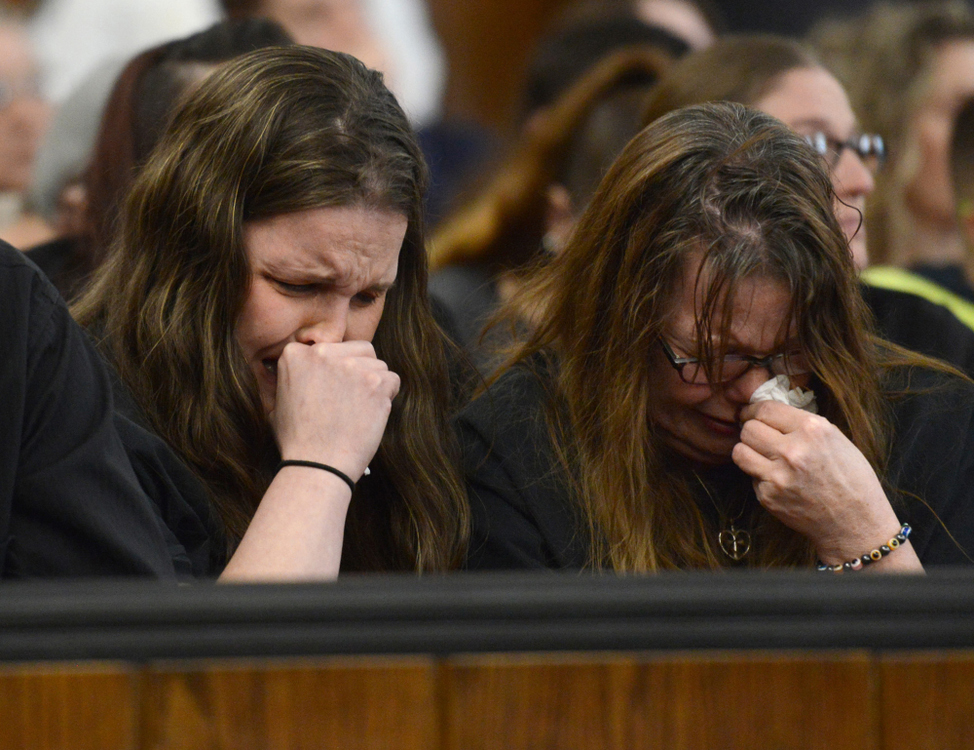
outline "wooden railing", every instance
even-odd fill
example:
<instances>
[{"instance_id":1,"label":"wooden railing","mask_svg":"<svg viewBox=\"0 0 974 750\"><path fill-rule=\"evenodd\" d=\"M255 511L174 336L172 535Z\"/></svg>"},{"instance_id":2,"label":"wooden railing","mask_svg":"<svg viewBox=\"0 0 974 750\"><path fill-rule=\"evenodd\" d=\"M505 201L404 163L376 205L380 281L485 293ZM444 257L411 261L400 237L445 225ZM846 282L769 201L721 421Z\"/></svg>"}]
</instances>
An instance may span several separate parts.
<instances>
[{"instance_id":1,"label":"wooden railing","mask_svg":"<svg viewBox=\"0 0 974 750\"><path fill-rule=\"evenodd\" d=\"M636 578L542 575L360 578L329 586L181 587L111 582L0 586L0 723L0 748L430 748L436 750L491 748L769 748L935 749L974 747L974 571L915 578L829 577L810 575L682 575Z\"/></svg>"}]
</instances>

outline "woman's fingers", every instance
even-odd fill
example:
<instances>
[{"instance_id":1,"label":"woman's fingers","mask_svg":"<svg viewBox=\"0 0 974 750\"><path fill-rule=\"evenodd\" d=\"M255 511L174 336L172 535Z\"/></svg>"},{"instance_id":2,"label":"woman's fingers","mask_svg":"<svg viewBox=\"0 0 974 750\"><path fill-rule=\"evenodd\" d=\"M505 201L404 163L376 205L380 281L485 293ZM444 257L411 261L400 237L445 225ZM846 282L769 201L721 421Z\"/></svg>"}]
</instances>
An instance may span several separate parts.
<instances>
[{"instance_id":1,"label":"woman's fingers","mask_svg":"<svg viewBox=\"0 0 974 750\"><path fill-rule=\"evenodd\" d=\"M377 449L392 407L392 401L399 392L400 380L376 354L369 342L351 341L331 344L289 344L284 350L278 363L278 392L272 423L283 457L317 461L334 466L355 478L361 475Z\"/></svg>"},{"instance_id":2,"label":"woman's fingers","mask_svg":"<svg viewBox=\"0 0 974 750\"><path fill-rule=\"evenodd\" d=\"M761 452L741 441L733 448L731 456L733 461L740 469L753 478L762 479L769 475L773 467L773 461Z\"/></svg>"},{"instance_id":3,"label":"woman's fingers","mask_svg":"<svg viewBox=\"0 0 974 750\"><path fill-rule=\"evenodd\" d=\"M748 408L743 415L748 418L741 430L741 442L736 445L732 454L733 461L753 479L758 499L764 507L786 525L809 537L822 558L854 556L857 549L896 524L896 519L876 474L863 455L843 433L826 419L783 404L762 403Z\"/></svg>"},{"instance_id":4,"label":"woman's fingers","mask_svg":"<svg viewBox=\"0 0 974 750\"><path fill-rule=\"evenodd\" d=\"M781 431L757 419L751 419L743 424L740 435L741 443L768 458L779 457L783 441L787 438Z\"/></svg>"}]
</instances>

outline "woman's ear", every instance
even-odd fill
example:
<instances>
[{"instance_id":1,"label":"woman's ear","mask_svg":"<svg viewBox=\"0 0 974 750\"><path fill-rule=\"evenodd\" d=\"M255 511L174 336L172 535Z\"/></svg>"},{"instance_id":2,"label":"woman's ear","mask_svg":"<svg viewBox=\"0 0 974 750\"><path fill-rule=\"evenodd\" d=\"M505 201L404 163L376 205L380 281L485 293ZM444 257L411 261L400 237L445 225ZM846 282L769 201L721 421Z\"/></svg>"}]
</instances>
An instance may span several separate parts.
<instances>
[{"instance_id":1,"label":"woman's ear","mask_svg":"<svg viewBox=\"0 0 974 750\"><path fill-rule=\"evenodd\" d=\"M560 183L551 183L546 190L545 233L543 240L544 249L551 254L556 254L560 252L570 233L575 223L575 215L573 202L570 194L566 187Z\"/></svg>"}]
</instances>

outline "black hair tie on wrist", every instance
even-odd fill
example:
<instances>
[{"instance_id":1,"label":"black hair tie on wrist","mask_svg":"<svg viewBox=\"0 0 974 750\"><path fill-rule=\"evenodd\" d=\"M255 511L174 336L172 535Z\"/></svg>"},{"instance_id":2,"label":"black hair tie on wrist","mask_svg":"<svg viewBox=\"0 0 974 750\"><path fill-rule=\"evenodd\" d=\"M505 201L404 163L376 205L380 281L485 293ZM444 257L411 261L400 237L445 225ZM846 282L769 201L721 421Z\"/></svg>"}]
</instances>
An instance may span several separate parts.
<instances>
[{"instance_id":1,"label":"black hair tie on wrist","mask_svg":"<svg viewBox=\"0 0 974 750\"><path fill-rule=\"evenodd\" d=\"M278 465L275 473L286 466L298 466L314 468L326 471L333 474L346 483L353 494L355 490L355 484L350 477L338 469L329 465L305 460L283 460Z\"/></svg>"}]
</instances>

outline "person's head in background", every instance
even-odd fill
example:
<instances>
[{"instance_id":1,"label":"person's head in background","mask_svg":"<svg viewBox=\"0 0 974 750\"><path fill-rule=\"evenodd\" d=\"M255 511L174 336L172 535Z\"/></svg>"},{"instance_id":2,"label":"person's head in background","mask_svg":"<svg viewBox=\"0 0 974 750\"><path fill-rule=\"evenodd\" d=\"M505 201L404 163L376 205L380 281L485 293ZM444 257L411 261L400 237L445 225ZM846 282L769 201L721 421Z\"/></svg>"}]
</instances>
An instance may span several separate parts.
<instances>
[{"instance_id":1,"label":"person's head in background","mask_svg":"<svg viewBox=\"0 0 974 750\"><path fill-rule=\"evenodd\" d=\"M38 86L36 64L26 30L20 21L8 11L0 10L0 192L22 192L28 186L35 154L49 118L49 105L41 98Z\"/></svg>"},{"instance_id":2,"label":"person's head in background","mask_svg":"<svg viewBox=\"0 0 974 750\"><path fill-rule=\"evenodd\" d=\"M510 154L524 151L524 142L531 139L534 118L550 109L570 88L611 54L627 48L646 47L673 58L684 55L689 49L686 43L665 30L646 24L630 12L614 13L597 10L591 13L570 14L558 20L539 41L529 60L524 81L518 118L519 131L509 149L508 158L493 165L492 173L507 170L506 164L519 158ZM440 197L437 184L432 185L432 190L438 193L434 229L453 223L451 216L486 190L484 179L456 179L450 197ZM563 123L555 127L576 127Z\"/></svg>"},{"instance_id":3,"label":"person's head in background","mask_svg":"<svg viewBox=\"0 0 974 750\"><path fill-rule=\"evenodd\" d=\"M278 401L277 363L288 343L367 342L402 382L372 467L373 476L356 491L347 526L354 568L442 569L456 563L458 539L463 538L462 491L453 461L447 415L449 392L442 342L427 303L422 204L426 168L406 116L378 74L346 54L300 46L260 49L221 66L182 101L126 200L112 253L76 310L84 324L102 324L117 371L152 426L205 482L231 540L240 539L270 481L267 470L276 463L271 415Z\"/></svg>"},{"instance_id":4,"label":"person's head in background","mask_svg":"<svg viewBox=\"0 0 974 750\"><path fill-rule=\"evenodd\" d=\"M59 202L59 228L62 235L72 239L72 258L50 269L42 256L37 260L65 298L71 299L80 292L86 279L104 261L120 209L136 175L164 130L181 97L221 63L255 49L291 44L290 37L274 22L260 18L240 21L225 21L185 38L171 41L142 52L126 64L114 83L103 111L90 158L82 174L63 189Z\"/></svg>"},{"instance_id":5,"label":"person's head in background","mask_svg":"<svg viewBox=\"0 0 974 750\"><path fill-rule=\"evenodd\" d=\"M700 49L706 47L725 31L725 22L719 7L709 0L577 0L568 5L561 15L562 23L576 23L583 20L611 16L632 16L651 26L663 29L686 43L690 49Z\"/></svg>"},{"instance_id":6,"label":"person's head in background","mask_svg":"<svg viewBox=\"0 0 974 750\"><path fill-rule=\"evenodd\" d=\"M836 215L846 235L856 266L862 269L868 262L865 226L862 220L867 197L875 187L874 175L883 159L882 139L862 134L843 88L811 51L798 42L766 35L725 37L706 49L693 53L676 64L649 96L644 117L645 124L680 107L715 101L732 101L756 108L776 117L808 140L824 158L829 167L836 196Z\"/></svg>"},{"instance_id":7,"label":"person's head in background","mask_svg":"<svg viewBox=\"0 0 974 750\"><path fill-rule=\"evenodd\" d=\"M690 46L668 31L642 22L621 2L622 13L581 3L564 16L540 41L529 62L525 79L522 108L522 129L509 157L497 168L494 178L463 208L445 222L433 247L432 266L486 259L503 269L520 265L534 258L549 230L563 235L565 219L585 202L611 161L639 128L638 101L675 60L687 53ZM494 238L464 238L472 216L470 206L479 206L473 213L492 215ZM468 248L481 242L491 244L469 254L454 245L453 235L459 229L455 242Z\"/></svg>"},{"instance_id":8,"label":"person's head in background","mask_svg":"<svg viewBox=\"0 0 974 750\"><path fill-rule=\"evenodd\" d=\"M29 186L36 154L50 118L50 108L40 95L36 63L27 32L21 21L12 12L0 8L0 196L10 196L9 207L0 208L0 236L19 247L26 247L49 236L49 232L39 220L35 222L25 216L22 198Z\"/></svg>"},{"instance_id":9,"label":"person's head in background","mask_svg":"<svg viewBox=\"0 0 974 750\"><path fill-rule=\"evenodd\" d=\"M683 56L691 48L686 42L666 29L648 24L631 12L625 4L620 5L624 12L612 12L598 4L593 11L587 4L559 21L539 42L528 63L522 100L521 120L526 123L532 115L554 104L562 95L600 62L613 53L629 47L645 46L658 50L674 59Z\"/></svg>"},{"instance_id":10,"label":"person's head in background","mask_svg":"<svg viewBox=\"0 0 974 750\"><path fill-rule=\"evenodd\" d=\"M509 269L526 264L535 258L544 245L553 252L568 228L564 225L585 203L613 159L640 127L641 106L647 92L672 61L667 54L651 47L635 47L609 55L566 91L554 104L538 111L511 153L482 191L441 226L433 243L433 267L466 262L487 262L499 269Z\"/></svg>"},{"instance_id":11,"label":"person's head in background","mask_svg":"<svg viewBox=\"0 0 974 750\"><path fill-rule=\"evenodd\" d=\"M974 97L970 97L962 104L953 124L953 134L950 150L950 161L951 179L956 205L957 216L966 251L964 258L963 268L968 285L974 290Z\"/></svg>"},{"instance_id":12,"label":"person's head in background","mask_svg":"<svg viewBox=\"0 0 974 750\"><path fill-rule=\"evenodd\" d=\"M220 64L245 53L266 47L288 45L293 41L277 23L260 19L247 19L239 21L225 21L185 38L166 43L141 53L128 63L118 78L106 105L90 163L83 181L87 196L87 216L97 265L110 242L114 220L136 175L164 131L180 99Z\"/></svg>"},{"instance_id":13,"label":"person's head in background","mask_svg":"<svg viewBox=\"0 0 974 750\"><path fill-rule=\"evenodd\" d=\"M276 21L291 35L296 43L345 52L359 59L369 67L382 71L387 71L389 61L381 45L370 29L363 9L362 0L220 0L229 19L264 17Z\"/></svg>"},{"instance_id":14,"label":"person's head in background","mask_svg":"<svg viewBox=\"0 0 974 750\"><path fill-rule=\"evenodd\" d=\"M687 52L687 44L665 31L648 25L629 14L595 14L556 26L539 44L529 65L524 87L521 130L508 155L476 190L437 226L431 245L431 292L451 314L457 336L482 367L491 365L494 342L481 342L480 332L499 304L517 290L521 273L532 263L557 250L588 195L620 149L639 130L639 100L675 58Z\"/></svg>"},{"instance_id":15,"label":"person's head in background","mask_svg":"<svg viewBox=\"0 0 974 750\"><path fill-rule=\"evenodd\" d=\"M963 100L974 92L974 15L967 3L957 0L909 3L878 3L863 17L823 23L810 36L825 61L845 86L865 128L886 137L890 158L889 166L870 205L870 231L874 262L908 266L923 265L937 266L959 262L963 252L956 225L949 175L948 157L952 120Z\"/></svg>"}]
</instances>

